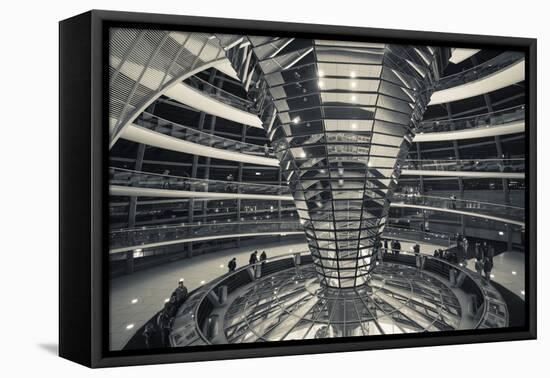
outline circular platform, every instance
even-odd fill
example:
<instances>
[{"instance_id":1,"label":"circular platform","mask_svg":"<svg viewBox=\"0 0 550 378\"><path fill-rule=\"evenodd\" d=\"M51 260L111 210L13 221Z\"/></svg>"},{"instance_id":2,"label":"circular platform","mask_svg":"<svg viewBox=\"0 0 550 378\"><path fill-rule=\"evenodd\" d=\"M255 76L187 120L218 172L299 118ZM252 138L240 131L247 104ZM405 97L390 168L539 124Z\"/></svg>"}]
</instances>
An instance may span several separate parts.
<instances>
[{"instance_id":1,"label":"circular platform","mask_svg":"<svg viewBox=\"0 0 550 378\"><path fill-rule=\"evenodd\" d=\"M499 293L479 276L462 267L425 255L422 269L417 268L413 255L389 256L377 264L367 284L360 288L340 290L323 288L319 283L310 255L304 254L299 258L295 255L284 256L260 265L244 267L233 273L225 275L203 287L192 295L180 309L174 323L170 338L172 346L283 341L292 340L447 331L466 329L506 327L508 322L507 307Z\"/></svg>"}]
</instances>

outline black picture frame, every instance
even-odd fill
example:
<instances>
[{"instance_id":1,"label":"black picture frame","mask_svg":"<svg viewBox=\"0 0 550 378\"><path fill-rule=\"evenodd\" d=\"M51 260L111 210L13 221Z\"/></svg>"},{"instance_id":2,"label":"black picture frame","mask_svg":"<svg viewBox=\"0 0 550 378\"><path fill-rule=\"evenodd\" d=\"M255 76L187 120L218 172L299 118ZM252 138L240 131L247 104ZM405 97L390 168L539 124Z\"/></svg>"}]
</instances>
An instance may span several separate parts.
<instances>
[{"instance_id":1,"label":"black picture frame","mask_svg":"<svg viewBox=\"0 0 550 378\"><path fill-rule=\"evenodd\" d=\"M59 236L59 356L90 367L101 367L288 355L394 348L535 339L537 327L536 308L536 93L536 39L366 28L168 15L94 10L60 22L59 84L60 94L59 101L60 213ZM107 347L108 301L108 267L104 252L108 245L108 199L107 174L108 134L105 125L107 114L107 28L113 26L124 26L231 33L272 34L331 39L362 40L466 47L497 48L525 51L526 57L526 121L529 126L526 131L528 162L525 173L528 186L526 201L526 217L528 221L526 247L530 252L526 257L526 293L527 327L468 331L455 331L451 333L400 335L379 337L334 339L308 341L195 347L139 353L126 351L110 352Z\"/></svg>"}]
</instances>

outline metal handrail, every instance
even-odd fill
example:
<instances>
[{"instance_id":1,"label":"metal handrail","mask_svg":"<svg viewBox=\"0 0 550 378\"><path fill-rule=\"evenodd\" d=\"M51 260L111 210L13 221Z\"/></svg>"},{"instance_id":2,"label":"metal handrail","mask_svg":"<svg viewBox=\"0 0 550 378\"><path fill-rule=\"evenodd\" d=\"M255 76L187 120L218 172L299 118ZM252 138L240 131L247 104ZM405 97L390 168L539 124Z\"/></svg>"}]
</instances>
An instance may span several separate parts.
<instances>
[{"instance_id":1,"label":"metal handrail","mask_svg":"<svg viewBox=\"0 0 550 378\"><path fill-rule=\"evenodd\" d=\"M265 146L258 145L227 138L212 134L192 127L179 124L145 111L143 114L150 118L145 118L141 117L135 122L140 126L159 132L164 131L159 127L166 126L171 126L181 131L180 136L173 133L169 134L175 138L187 140L198 136L199 142L193 140L191 141L207 146L211 146L215 144L220 143L225 145L234 146L234 150L244 153L252 154L265 155ZM273 149L268 146L268 152L270 156L273 154ZM208 141L208 143L201 143L202 140Z\"/></svg>"},{"instance_id":2,"label":"metal handrail","mask_svg":"<svg viewBox=\"0 0 550 378\"><path fill-rule=\"evenodd\" d=\"M197 320L200 307L204 301L212 291L216 287L224 281L244 271L253 267L259 266L264 262L258 261L257 263L244 265L232 272L229 272L218 278L206 283L197 289L199 290L204 288L204 292L198 300L194 310L195 329L200 338L208 345L213 345L203 333ZM487 314L488 303L487 298L483 289L473 277L471 272L459 265L452 264L448 261L423 253L418 254L427 259L431 259L447 265L465 274L476 286L480 291L483 297L483 311L474 328L479 327ZM272 258L268 258L265 262L276 261L291 258L297 255L309 255L311 251L300 251L296 252L279 255ZM400 250L400 253L408 255L417 255L413 252L404 250Z\"/></svg>"},{"instance_id":3,"label":"metal handrail","mask_svg":"<svg viewBox=\"0 0 550 378\"><path fill-rule=\"evenodd\" d=\"M481 127L491 127L525 119L525 104L495 111L470 116L458 117L450 119L439 119L422 121L419 128L420 134L427 132L457 131L458 130Z\"/></svg>"},{"instance_id":4,"label":"metal handrail","mask_svg":"<svg viewBox=\"0 0 550 378\"><path fill-rule=\"evenodd\" d=\"M110 178L110 183L113 184L128 186L135 186L135 184L143 184L143 182L135 182L136 176L150 177L160 179L160 182L145 182L148 184L157 184L161 186L168 184L172 185L179 184L187 186L195 191L208 192L208 190L200 190L214 186L221 186L226 192L228 188L232 189L236 188L240 190L245 189L260 191L282 195L290 194L290 189L286 186L267 184L262 184L238 181L227 181L206 179L192 178L188 177L139 171L122 168L113 167L109 167L110 172L113 174L120 172L132 175L128 180L121 180L117 182L115 177ZM166 181L171 179L176 180L176 182Z\"/></svg>"},{"instance_id":5,"label":"metal handrail","mask_svg":"<svg viewBox=\"0 0 550 378\"><path fill-rule=\"evenodd\" d=\"M513 64L525 58L525 54L521 52L508 51L499 55L476 66L458 73L441 78L436 85L436 91L443 90L473 81L487 76Z\"/></svg>"}]
</instances>

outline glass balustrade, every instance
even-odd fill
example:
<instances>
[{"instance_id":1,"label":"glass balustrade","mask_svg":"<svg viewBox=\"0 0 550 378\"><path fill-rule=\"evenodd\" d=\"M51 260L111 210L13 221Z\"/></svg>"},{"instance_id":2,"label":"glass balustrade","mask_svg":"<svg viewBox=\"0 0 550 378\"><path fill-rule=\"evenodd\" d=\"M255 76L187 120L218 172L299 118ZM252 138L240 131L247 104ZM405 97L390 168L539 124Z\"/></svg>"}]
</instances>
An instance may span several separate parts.
<instances>
[{"instance_id":1,"label":"glass balustrade","mask_svg":"<svg viewBox=\"0 0 550 378\"><path fill-rule=\"evenodd\" d=\"M491 127L498 126L514 122L523 121L525 118L525 105L520 105L518 106L483 114L465 117L455 118L448 120L443 120L423 121L419 128L420 134L424 133L441 132L446 132L470 129L486 127Z\"/></svg>"},{"instance_id":2,"label":"glass balustrade","mask_svg":"<svg viewBox=\"0 0 550 378\"><path fill-rule=\"evenodd\" d=\"M203 236L224 235L236 235L250 233L261 233L265 232L278 233L301 231L303 230L299 222L289 218L288 220L245 222L215 222L204 224L200 223L188 224L156 226L114 230L109 233L109 243L111 249L133 246L138 246L152 243L156 243L181 239L189 239Z\"/></svg>"},{"instance_id":3,"label":"glass balustrade","mask_svg":"<svg viewBox=\"0 0 550 378\"><path fill-rule=\"evenodd\" d=\"M508 51L501 54L476 66L458 73L441 78L435 85L435 91L438 91L458 86L483 78L495 73L524 59L525 55L523 52Z\"/></svg>"},{"instance_id":4,"label":"glass balustrade","mask_svg":"<svg viewBox=\"0 0 550 378\"><path fill-rule=\"evenodd\" d=\"M215 135L186 126L178 124L154 115L145 111L135 122L139 126L179 139L190 142L206 146L220 149L248 154L259 155L268 157L272 155L274 151L270 147L252 144L234 140Z\"/></svg>"},{"instance_id":5,"label":"glass balustrade","mask_svg":"<svg viewBox=\"0 0 550 378\"><path fill-rule=\"evenodd\" d=\"M207 180L161 174L136 171L119 168L109 167L110 179L110 185L127 186L155 189L175 190L197 192L230 193L265 195L290 195L288 187L284 186L260 184L229 181Z\"/></svg>"},{"instance_id":6,"label":"glass balustrade","mask_svg":"<svg viewBox=\"0 0 550 378\"><path fill-rule=\"evenodd\" d=\"M467 172L511 172L520 173L525 171L525 159L521 158L513 158L509 159L467 159L427 160L419 160L411 159L403 161L402 165L402 169L409 170L446 171Z\"/></svg>"},{"instance_id":7,"label":"glass balustrade","mask_svg":"<svg viewBox=\"0 0 550 378\"><path fill-rule=\"evenodd\" d=\"M468 212L504 218L519 221L524 221L525 215L525 209L520 207L476 201L430 196L426 196L411 194L395 193L392 200L392 204L403 204L417 206L424 206L444 209L448 209Z\"/></svg>"},{"instance_id":8,"label":"glass balustrade","mask_svg":"<svg viewBox=\"0 0 550 378\"><path fill-rule=\"evenodd\" d=\"M192 76L186 79L184 83L218 101L247 112L254 112L254 102L243 98L222 89L197 76Z\"/></svg>"}]
</instances>

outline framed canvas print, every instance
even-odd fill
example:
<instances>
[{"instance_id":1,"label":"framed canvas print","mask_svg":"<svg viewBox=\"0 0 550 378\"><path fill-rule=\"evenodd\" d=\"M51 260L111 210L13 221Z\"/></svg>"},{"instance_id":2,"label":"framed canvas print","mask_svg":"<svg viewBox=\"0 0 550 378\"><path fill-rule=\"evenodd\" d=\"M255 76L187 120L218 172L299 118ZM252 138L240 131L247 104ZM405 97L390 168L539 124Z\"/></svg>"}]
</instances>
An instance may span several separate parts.
<instances>
[{"instance_id":1,"label":"framed canvas print","mask_svg":"<svg viewBox=\"0 0 550 378\"><path fill-rule=\"evenodd\" d=\"M91 367L143 364L526 339L536 338L536 184L535 171L536 99L536 41L532 39L100 11L92 11L60 22L60 355Z\"/></svg>"}]
</instances>

